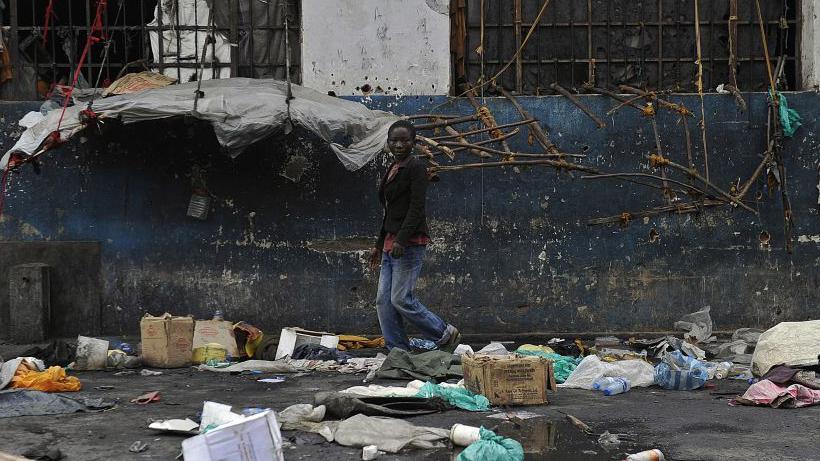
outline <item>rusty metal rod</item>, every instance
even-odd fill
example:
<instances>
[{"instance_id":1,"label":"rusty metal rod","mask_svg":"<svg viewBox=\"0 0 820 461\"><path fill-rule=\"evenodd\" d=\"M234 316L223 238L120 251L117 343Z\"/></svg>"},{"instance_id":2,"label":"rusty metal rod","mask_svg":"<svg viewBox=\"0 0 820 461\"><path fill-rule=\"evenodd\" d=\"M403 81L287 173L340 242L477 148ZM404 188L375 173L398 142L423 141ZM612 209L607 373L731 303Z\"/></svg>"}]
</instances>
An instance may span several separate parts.
<instances>
[{"instance_id":1,"label":"rusty metal rod","mask_svg":"<svg viewBox=\"0 0 820 461\"><path fill-rule=\"evenodd\" d=\"M674 103L658 97L656 93L648 92L627 85L619 85L619 89L627 93L643 96L652 101L656 101L659 106L672 110L687 116L695 116L692 112L682 104Z\"/></svg>"},{"instance_id":2,"label":"rusty metal rod","mask_svg":"<svg viewBox=\"0 0 820 461\"><path fill-rule=\"evenodd\" d=\"M551 83L550 88L564 96L580 109L591 119L597 124L599 128L605 128L606 124L594 113L587 107L583 104L573 95L569 91L562 87L557 83Z\"/></svg>"},{"instance_id":3,"label":"rusty metal rod","mask_svg":"<svg viewBox=\"0 0 820 461\"><path fill-rule=\"evenodd\" d=\"M504 134L503 138L496 138L479 141L472 143L467 142L471 147L460 147L451 149L454 152L458 152L469 149L474 150L479 153L477 155L483 158L489 158L492 156L484 152L479 151L476 149L471 149L475 146L479 146L493 143L500 142L500 140L509 138L519 133L521 129L516 128L510 132Z\"/></svg>"},{"instance_id":4,"label":"rusty metal rod","mask_svg":"<svg viewBox=\"0 0 820 461\"><path fill-rule=\"evenodd\" d=\"M691 190L700 194L703 196L707 196L712 195L694 186L672 179L646 173L608 173L604 174L587 176L582 176L581 179L602 179L611 178L634 177L642 177L649 178L660 181L672 183ZM664 188L669 187L665 185ZM685 193L687 191L680 191Z\"/></svg>"},{"instance_id":5,"label":"rusty metal rod","mask_svg":"<svg viewBox=\"0 0 820 461\"><path fill-rule=\"evenodd\" d=\"M439 141L443 140L456 139L459 137L465 137L487 132L492 131L497 129L500 130L506 128L515 127L523 125L530 123L536 119L529 119L510 123L493 127L484 128L465 132L461 132L458 136L454 135L445 135L433 137L430 138ZM491 138L494 139L499 139L497 138Z\"/></svg>"},{"instance_id":6,"label":"rusty metal rod","mask_svg":"<svg viewBox=\"0 0 820 461\"><path fill-rule=\"evenodd\" d=\"M443 127L447 133L456 137L457 140L462 143L467 144L466 139L456 130L451 126ZM473 148L469 148L469 152L474 155L481 157L483 157L482 152ZM450 150L454 153L456 151Z\"/></svg>"},{"instance_id":7,"label":"rusty metal rod","mask_svg":"<svg viewBox=\"0 0 820 461\"><path fill-rule=\"evenodd\" d=\"M495 86L507 100L514 106L523 119L533 120L527 124L533 136L547 153L558 153L558 148L549 138L535 118L531 116L515 97L501 86Z\"/></svg>"},{"instance_id":8,"label":"rusty metal rod","mask_svg":"<svg viewBox=\"0 0 820 461\"><path fill-rule=\"evenodd\" d=\"M647 210L636 212L625 212L619 215L602 218L596 218L587 221L587 225L593 225L610 224L632 220L636 218L642 218L672 212L679 214L683 214L697 212L704 208L725 205L726 202L722 201L703 200L701 201L654 208Z\"/></svg>"},{"instance_id":9,"label":"rusty metal rod","mask_svg":"<svg viewBox=\"0 0 820 461\"><path fill-rule=\"evenodd\" d=\"M602 88L591 85L586 84L582 87L589 92L589 91L607 96L615 100L620 102L625 103L629 106L644 112L647 110L646 106L639 105L634 102L630 101L630 98L626 98L612 91Z\"/></svg>"},{"instance_id":10,"label":"rusty metal rod","mask_svg":"<svg viewBox=\"0 0 820 461\"><path fill-rule=\"evenodd\" d=\"M648 158L651 166L657 166L668 165L671 167L688 174L716 192L723 197L758 216L758 212L747 205L737 198L724 191L699 174L697 171L689 169L666 158L656 155L650 155Z\"/></svg>"},{"instance_id":11,"label":"rusty metal rod","mask_svg":"<svg viewBox=\"0 0 820 461\"><path fill-rule=\"evenodd\" d=\"M568 154L560 153L556 154L538 153L526 153L512 152L508 153L503 151L478 145L465 143L442 141L440 144L447 147L454 147L478 149L485 152L502 156L519 157L544 158L562 158L566 157L583 158L587 155L579 154Z\"/></svg>"},{"instance_id":12,"label":"rusty metal rod","mask_svg":"<svg viewBox=\"0 0 820 461\"><path fill-rule=\"evenodd\" d=\"M523 166L546 165L559 169L574 170L582 171L593 174L599 174L598 170L559 160L554 160L543 159L539 160L532 160L491 162L456 165L448 165L428 168L428 172L435 173L439 172L456 171L467 169L512 166Z\"/></svg>"},{"instance_id":13,"label":"rusty metal rod","mask_svg":"<svg viewBox=\"0 0 820 461\"><path fill-rule=\"evenodd\" d=\"M437 149L443 153L452 160L456 159L455 158L455 154L448 146L444 146L433 140L423 136L417 135L416 140L433 148Z\"/></svg>"},{"instance_id":14,"label":"rusty metal rod","mask_svg":"<svg viewBox=\"0 0 820 461\"><path fill-rule=\"evenodd\" d=\"M463 116L440 121L431 123L421 124L415 126L416 130L429 130L446 126L451 125L462 123L471 122L478 120L478 115L474 113L473 115Z\"/></svg>"}]
</instances>

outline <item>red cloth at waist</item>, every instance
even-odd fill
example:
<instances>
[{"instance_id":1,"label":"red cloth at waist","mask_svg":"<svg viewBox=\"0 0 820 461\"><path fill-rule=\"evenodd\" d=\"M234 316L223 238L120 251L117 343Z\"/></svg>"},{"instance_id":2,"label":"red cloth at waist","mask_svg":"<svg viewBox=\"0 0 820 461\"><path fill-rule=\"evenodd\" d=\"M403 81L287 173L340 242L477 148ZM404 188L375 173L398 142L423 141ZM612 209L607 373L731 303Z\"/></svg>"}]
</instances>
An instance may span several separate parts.
<instances>
[{"instance_id":1,"label":"red cloth at waist","mask_svg":"<svg viewBox=\"0 0 820 461\"><path fill-rule=\"evenodd\" d=\"M407 246L420 245L426 245L430 243L430 238L427 234L420 233L411 237L407 242ZM388 252L392 251L393 245L396 238L396 234L391 233L387 233L384 242L383 251Z\"/></svg>"}]
</instances>

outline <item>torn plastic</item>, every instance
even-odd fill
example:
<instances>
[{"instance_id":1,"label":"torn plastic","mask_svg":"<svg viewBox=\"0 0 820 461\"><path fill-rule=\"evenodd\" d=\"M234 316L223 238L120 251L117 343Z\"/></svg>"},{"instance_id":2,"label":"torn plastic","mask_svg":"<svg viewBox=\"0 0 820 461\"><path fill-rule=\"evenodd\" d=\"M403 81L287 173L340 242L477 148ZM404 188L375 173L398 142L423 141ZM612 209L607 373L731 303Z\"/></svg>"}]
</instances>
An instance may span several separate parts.
<instances>
[{"instance_id":1,"label":"torn plastic","mask_svg":"<svg viewBox=\"0 0 820 461\"><path fill-rule=\"evenodd\" d=\"M647 387L654 384L654 369L651 364L641 360L625 360L608 363L603 361L596 355L589 355L582 360L563 384L558 384L558 387L571 388L578 388L592 390L594 381L602 377L619 377L627 379L632 387Z\"/></svg>"},{"instance_id":2,"label":"torn plastic","mask_svg":"<svg viewBox=\"0 0 820 461\"><path fill-rule=\"evenodd\" d=\"M283 127L290 117L295 125L301 126L329 143L330 147L348 170L357 170L373 159L385 147L388 127L401 118L391 113L369 109L360 103L329 96L315 90L295 85L291 86L294 98L287 103L287 82L266 79L229 78L229 79L201 81L201 91L205 94L198 99L197 110L192 109L197 82L176 85L96 100L93 109L100 119L117 118L126 124L179 116L187 116L210 122L219 143L231 157L236 157L252 144L273 134ZM11 149L0 160L0 170L5 169L12 153L35 154L45 139L57 130L62 108L48 111L46 117L26 130ZM60 142L67 141L85 127L81 121L80 113L86 105L75 105L66 108L60 131Z\"/></svg>"},{"instance_id":3,"label":"torn plastic","mask_svg":"<svg viewBox=\"0 0 820 461\"><path fill-rule=\"evenodd\" d=\"M684 334L684 338L690 341L697 343L709 342L715 339L712 335L713 323L710 316L710 307L706 307L699 311L685 315L678 321L674 323L674 328L678 330L687 330Z\"/></svg>"},{"instance_id":4,"label":"torn plastic","mask_svg":"<svg viewBox=\"0 0 820 461\"><path fill-rule=\"evenodd\" d=\"M377 445L379 450L391 453L396 453L406 447L425 449L440 448L446 446L444 442L449 439L450 429L417 426L405 421L391 418L373 417L361 415L356 415L338 423L335 435L335 442L345 446L362 447L370 445Z\"/></svg>"}]
</instances>

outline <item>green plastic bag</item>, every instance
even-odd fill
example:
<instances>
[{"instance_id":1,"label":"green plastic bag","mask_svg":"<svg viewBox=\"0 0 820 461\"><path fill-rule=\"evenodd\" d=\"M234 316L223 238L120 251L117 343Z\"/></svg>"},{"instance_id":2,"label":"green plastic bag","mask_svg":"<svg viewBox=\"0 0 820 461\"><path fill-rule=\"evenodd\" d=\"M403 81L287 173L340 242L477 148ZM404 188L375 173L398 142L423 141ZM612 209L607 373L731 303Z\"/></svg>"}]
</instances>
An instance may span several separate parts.
<instances>
[{"instance_id":1,"label":"green plastic bag","mask_svg":"<svg viewBox=\"0 0 820 461\"><path fill-rule=\"evenodd\" d=\"M514 440L497 435L493 432L480 427L480 439L469 446L459 454L456 461L524 461L524 453L523 448L520 443Z\"/></svg>"},{"instance_id":2,"label":"green plastic bag","mask_svg":"<svg viewBox=\"0 0 820 461\"><path fill-rule=\"evenodd\" d=\"M787 99L783 94L778 92L777 94L779 99L779 114L784 136L788 137L792 137L796 131L802 124L800 115L796 110L789 108Z\"/></svg>"},{"instance_id":3,"label":"green plastic bag","mask_svg":"<svg viewBox=\"0 0 820 461\"><path fill-rule=\"evenodd\" d=\"M472 411L485 411L489 409L490 403L486 397L480 394L475 394L465 388L443 387L437 384L430 382L426 382L419 390L416 396L425 398L438 397L461 409Z\"/></svg>"},{"instance_id":4,"label":"green plastic bag","mask_svg":"<svg viewBox=\"0 0 820 461\"><path fill-rule=\"evenodd\" d=\"M547 353L542 351L524 348L520 348L515 351L521 355L541 357L553 361L553 371L556 382L561 383L565 382L578 365L582 359L581 357L564 356L559 354L551 353Z\"/></svg>"}]
</instances>

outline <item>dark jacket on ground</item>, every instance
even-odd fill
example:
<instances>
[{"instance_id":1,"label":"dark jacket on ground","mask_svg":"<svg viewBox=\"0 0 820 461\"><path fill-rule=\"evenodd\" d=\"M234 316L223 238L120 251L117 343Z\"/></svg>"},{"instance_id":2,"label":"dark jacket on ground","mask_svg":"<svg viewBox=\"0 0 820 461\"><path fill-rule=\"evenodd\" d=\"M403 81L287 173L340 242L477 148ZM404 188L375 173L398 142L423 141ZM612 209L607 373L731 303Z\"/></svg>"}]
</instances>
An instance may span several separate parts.
<instances>
[{"instance_id":1,"label":"dark jacket on ground","mask_svg":"<svg viewBox=\"0 0 820 461\"><path fill-rule=\"evenodd\" d=\"M426 191L428 184L427 169L423 162L410 156L404 164L400 164L397 172L393 178L388 181L390 167L387 171L381 181L379 189L379 198L385 213L376 246L379 250L383 248L385 238L388 233L396 234L396 242L405 247L410 238L419 234L429 235L425 212Z\"/></svg>"}]
</instances>

